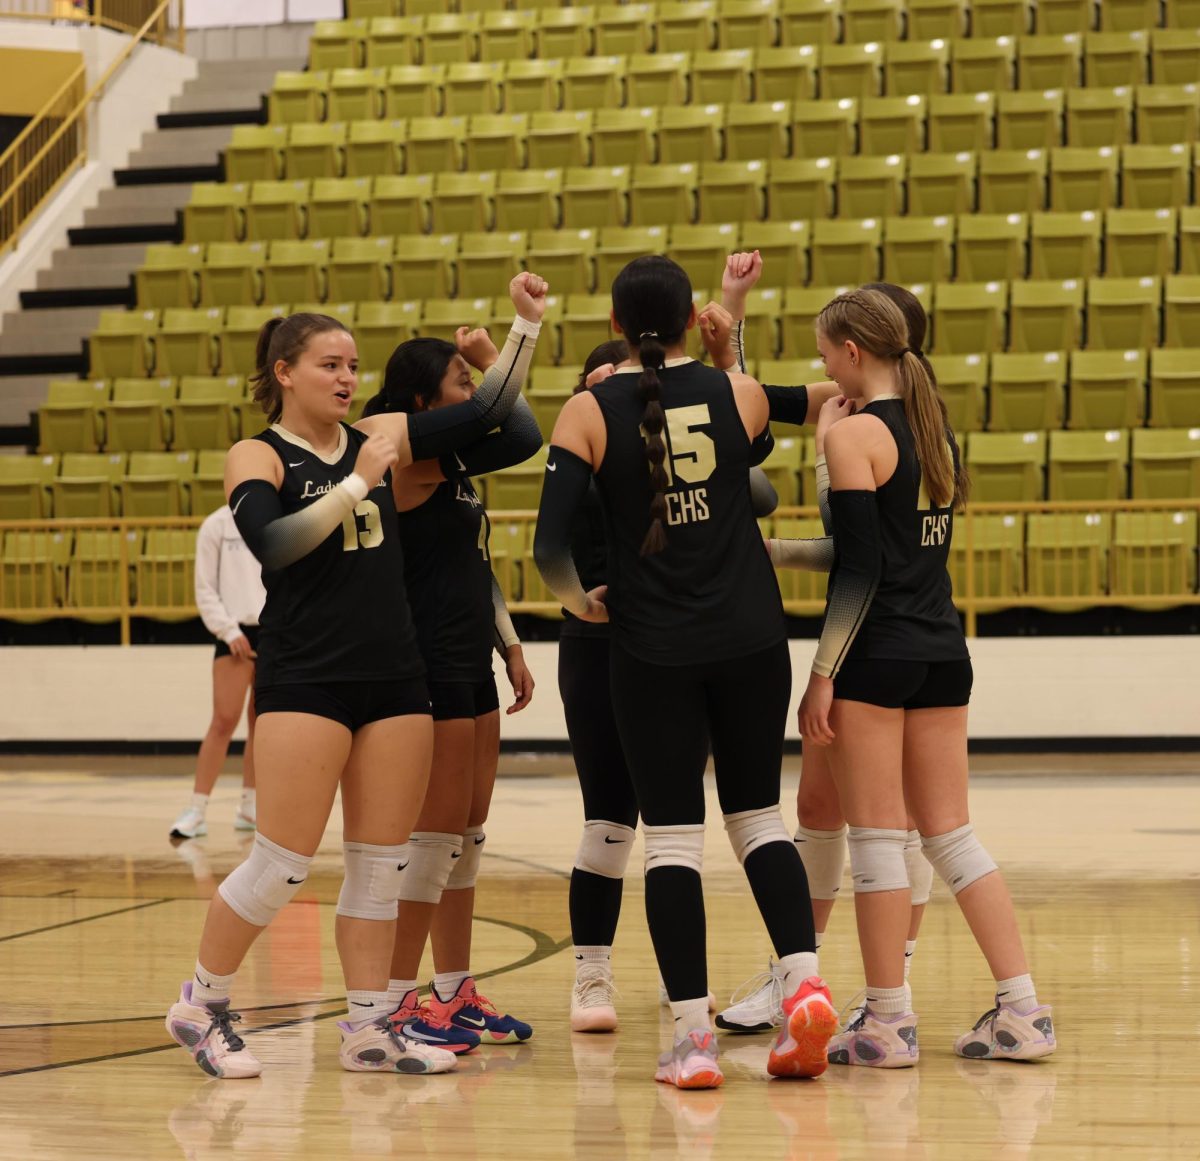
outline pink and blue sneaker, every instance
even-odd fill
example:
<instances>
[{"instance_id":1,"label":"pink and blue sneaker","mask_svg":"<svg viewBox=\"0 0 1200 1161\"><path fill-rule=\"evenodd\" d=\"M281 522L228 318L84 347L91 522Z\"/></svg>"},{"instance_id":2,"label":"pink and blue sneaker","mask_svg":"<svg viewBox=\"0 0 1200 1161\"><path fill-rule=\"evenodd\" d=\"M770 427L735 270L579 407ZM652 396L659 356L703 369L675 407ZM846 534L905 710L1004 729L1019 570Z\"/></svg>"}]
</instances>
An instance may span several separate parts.
<instances>
[{"instance_id":1,"label":"pink and blue sneaker","mask_svg":"<svg viewBox=\"0 0 1200 1161\"><path fill-rule=\"evenodd\" d=\"M404 996L398 1009L389 1019L394 1031L404 1039L449 1051L457 1055L467 1053L479 1047L481 1040L480 1034L473 1030L455 1025L449 1018L434 1012L430 1001L421 1002L416 989L412 989Z\"/></svg>"},{"instance_id":2,"label":"pink and blue sneaker","mask_svg":"<svg viewBox=\"0 0 1200 1161\"><path fill-rule=\"evenodd\" d=\"M494 1004L478 991L473 977L467 977L459 986L452 998L444 1001L438 994L436 988L431 986L431 994L424 1007L435 1026L447 1023L453 1027L473 1033L485 1044L521 1043L530 1039L533 1033L532 1026L509 1015L499 1013Z\"/></svg>"}]
</instances>

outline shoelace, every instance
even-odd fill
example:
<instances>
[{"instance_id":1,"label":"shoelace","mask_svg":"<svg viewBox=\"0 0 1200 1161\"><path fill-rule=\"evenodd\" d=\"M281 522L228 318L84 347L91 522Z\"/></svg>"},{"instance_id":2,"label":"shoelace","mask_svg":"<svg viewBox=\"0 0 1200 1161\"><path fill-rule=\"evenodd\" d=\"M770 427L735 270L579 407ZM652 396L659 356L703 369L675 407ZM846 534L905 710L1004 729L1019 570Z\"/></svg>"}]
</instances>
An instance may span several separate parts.
<instances>
[{"instance_id":1,"label":"shoelace","mask_svg":"<svg viewBox=\"0 0 1200 1161\"><path fill-rule=\"evenodd\" d=\"M399 1053L403 1054L407 1053L408 1049L404 1039L392 1023L388 1016L374 1022L374 1026L383 1031L389 1040L397 1049Z\"/></svg>"},{"instance_id":2,"label":"shoelace","mask_svg":"<svg viewBox=\"0 0 1200 1161\"><path fill-rule=\"evenodd\" d=\"M578 1005L582 1008L587 1008L595 1006L607 1006L617 994L617 990L610 976L601 973L577 978L576 985L578 992Z\"/></svg>"},{"instance_id":3,"label":"shoelace","mask_svg":"<svg viewBox=\"0 0 1200 1161\"><path fill-rule=\"evenodd\" d=\"M449 1015L436 1013L430 1002L426 1001L421 1006L416 1018L431 1027L440 1030L451 1029L453 1025Z\"/></svg>"},{"instance_id":4,"label":"shoelace","mask_svg":"<svg viewBox=\"0 0 1200 1161\"><path fill-rule=\"evenodd\" d=\"M214 1030L220 1033L230 1051L235 1052L245 1049L244 1040L234 1032L232 1025L242 1019L240 1014L224 1009L211 1010L212 1014L212 1021L208 1030L209 1034Z\"/></svg>"},{"instance_id":5,"label":"shoelace","mask_svg":"<svg viewBox=\"0 0 1200 1161\"><path fill-rule=\"evenodd\" d=\"M995 1007L984 1013L974 1025L973 1031L978 1031L989 1021L994 1022L998 1016L1000 1011L1000 1005L997 1003Z\"/></svg>"},{"instance_id":6,"label":"shoelace","mask_svg":"<svg viewBox=\"0 0 1200 1161\"><path fill-rule=\"evenodd\" d=\"M759 992L767 990L770 1004L774 1007L782 1007L783 983L775 973L773 961L768 960L768 969L743 983L731 996L731 1005L735 1005L756 996Z\"/></svg>"},{"instance_id":7,"label":"shoelace","mask_svg":"<svg viewBox=\"0 0 1200 1161\"><path fill-rule=\"evenodd\" d=\"M859 1024L866 1011L866 989L862 989L840 1010L838 1017L839 1025L845 1026L849 1030ZM860 1016L848 1022L848 1014L860 1010Z\"/></svg>"},{"instance_id":8,"label":"shoelace","mask_svg":"<svg viewBox=\"0 0 1200 1161\"><path fill-rule=\"evenodd\" d=\"M491 1016L495 1017L499 1015L498 1010L492 1002L476 990L466 999L466 1006L474 1007L487 1016Z\"/></svg>"}]
</instances>

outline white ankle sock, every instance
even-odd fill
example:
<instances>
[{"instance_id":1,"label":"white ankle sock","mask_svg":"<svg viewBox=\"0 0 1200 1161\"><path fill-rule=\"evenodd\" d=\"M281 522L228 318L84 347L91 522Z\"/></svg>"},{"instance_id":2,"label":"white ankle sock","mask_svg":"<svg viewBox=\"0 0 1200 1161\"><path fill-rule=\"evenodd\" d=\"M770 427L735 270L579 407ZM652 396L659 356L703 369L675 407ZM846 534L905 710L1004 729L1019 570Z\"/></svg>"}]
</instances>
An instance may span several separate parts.
<instances>
[{"instance_id":1,"label":"white ankle sock","mask_svg":"<svg viewBox=\"0 0 1200 1161\"><path fill-rule=\"evenodd\" d=\"M573 948L577 971L585 965L590 964L599 964L605 967L611 967L611 946L597 945L575 945Z\"/></svg>"},{"instance_id":2,"label":"white ankle sock","mask_svg":"<svg viewBox=\"0 0 1200 1161\"><path fill-rule=\"evenodd\" d=\"M197 960L191 992L193 1003L201 1006L217 1002L225 1002L229 1000L231 986L237 971L221 976L211 972Z\"/></svg>"},{"instance_id":3,"label":"white ankle sock","mask_svg":"<svg viewBox=\"0 0 1200 1161\"><path fill-rule=\"evenodd\" d=\"M781 957L779 964L784 973L784 994L788 996L792 995L806 979L819 975L818 968L818 958L815 952L801 952Z\"/></svg>"},{"instance_id":4,"label":"white ankle sock","mask_svg":"<svg viewBox=\"0 0 1200 1161\"><path fill-rule=\"evenodd\" d=\"M866 1004L869 1011L874 1014L885 1017L897 1016L905 1014L907 1005L907 999L904 987L890 988L876 988L868 985Z\"/></svg>"},{"instance_id":5,"label":"white ankle sock","mask_svg":"<svg viewBox=\"0 0 1200 1161\"><path fill-rule=\"evenodd\" d=\"M906 940L905 946L904 979L908 981L913 954L914 956L917 940Z\"/></svg>"},{"instance_id":6,"label":"white ankle sock","mask_svg":"<svg viewBox=\"0 0 1200 1161\"><path fill-rule=\"evenodd\" d=\"M250 816L254 814L256 807L256 790L253 788L243 788L241 796L241 808L243 812Z\"/></svg>"},{"instance_id":7,"label":"white ankle sock","mask_svg":"<svg viewBox=\"0 0 1200 1161\"><path fill-rule=\"evenodd\" d=\"M682 1040L693 1030L711 1030L707 996L699 998L669 1003L674 1022L674 1042Z\"/></svg>"},{"instance_id":8,"label":"white ankle sock","mask_svg":"<svg viewBox=\"0 0 1200 1161\"><path fill-rule=\"evenodd\" d=\"M389 991L348 990L346 994L348 1009L346 1021L356 1031L375 1021L390 1015L395 1009L391 1004Z\"/></svg>"},{"instance_id":9,"label":"white ankle sock","mask_svg":"<svg viewBox=\"0 0 1200 1161\"><path fill-rule=\"evenodd\" d=\"M406 995L417 988L417 980L403 980L389 979L388 992L389 1000L394 1001L395 1006L398 1007Z\"/></svg>"},{"instance_id":10,"label":"white ankle sock","mask_svg":"<svg viewBox=\"0 0 1200 1161\"><path fill-rule=\"evenodd\" d=\"M1012 1007L1023 1014L1038 1006L1032 976L1028 974L996 981L996 991L997 1001L1003 1005Z\"/></svg>"},{"instance_id":11,"label":"white ankle sock","mask_svg":"<svg viewBox=\"0 0 1200 1161\"><path fill-rule=\"evenodd\" d=\"M819 951L822 945L825 932L815 932L815 946L817 951Z\"/></svg>"},{"instance_id":12,"label":"white ankle sock","mask_svg":"<svg viewBox=\"0 0 1200 1161\"><path fill-rule=\"evenodd\" d=\"M434 975L433 985L438 997L444 1001L452 999L463 982L472 974L468 971L438 973Z\"/></svg>"},{"instance_id":13,"label":"white ankle sock","mask_svg":"<svg viewBox=\"0 0 1200 1161\"><path fill-rule=\"evenodd\" d=\"M205 815L210 798L208 794L193 793L190 804L190 808L198 811L201 815Z\"/></svg>"}]
</instances>

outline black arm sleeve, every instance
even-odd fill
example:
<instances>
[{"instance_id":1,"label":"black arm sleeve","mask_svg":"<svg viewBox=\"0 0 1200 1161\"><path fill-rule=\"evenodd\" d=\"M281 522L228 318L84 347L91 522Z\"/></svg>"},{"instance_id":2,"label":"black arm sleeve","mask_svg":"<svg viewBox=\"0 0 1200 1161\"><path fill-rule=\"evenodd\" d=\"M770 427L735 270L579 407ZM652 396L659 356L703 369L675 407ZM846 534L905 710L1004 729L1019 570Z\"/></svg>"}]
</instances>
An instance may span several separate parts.
<instances>
[{"instance_id":1,"label":"black arm sleeve","mask_svg":"<svg viewBox=\"0 0 1200 1161\"><path fill-rule=\"evenodd\" d=\"M759 467L752 467L749 471L749 482L752 507L755 518L763 518L769 516L778 506L779 499L777 493L766 474Z\"/></svg>"},{"instance_id":2,"label":"black arm sleeve","mask_svg":"<svg viewBox=\"0 0 1200 1161\"><path fill-rule=\"evenodd\" d=\"M878 586L882 570L882 537L879 522L876 492L864 490L848 490L831 492L830 503L834 521L838 568L831 576L824 625L812 668L815 673L831 678L836 676L865 618Z\"/></svg>"},{"instance_id":3,"label":"black arm sleeve","mask_svg":"<svg viewBox=\"0 0 1200 1161\"><path fill-rule=\"evenodd\" d=\"M503 422L512 410L528 371L536 340L515 324L496 363L484 374L481 384L471 399L455 405L410 414L408 418L409 441L414 460L435 459L482 438Z\"/></svg>"},{"instance_id":4,"label":"black arm sleeve","mask_svg":"<svg viewBox=\"0 0 1200 1161\"><path fill-rule=\"evenodd\" d=\"M522 397L518 397L510 413L499 429L457 451L440 457L443 473L449 478L461 470L470 476L479 476L521 463L532 457L542 447L542 436L528 402Z\"/></svg>"},{"instance_id":5,"label":"black arm sleeve","mask_svg":"<svg viewBox=\"0 0 1200 1161\"><path fill-rule=\"evenodd\" d=\"M592 476L592 467L579 457L560 447L552 446L548 458L533 547L535 563L545 583L566 610L577 615L587 609L586 593L582 585L570 550L572 529L585 499Z\"/></svg>"},{"instance_id":6,"label":"black arm sleeve","mask_svg":"<svg viewBox=\"0 0 1200 1161\"><path fill-rule=\"evenodd\" d=\"M806 424L809 403L807 387L802 385L789 387L781 386L771 386L763 384L763 388L769 403L771 421L800 426Z\"/></svg>"},{"instance_id":7,"label":"black arm sleeve","mask_svg":"<svg viewBox=\"0 0 1200 1161\"><path fill-rule=\"evenodd\" d=\"M366 495L366 486L359 477L352 475L310 505L289 515L284 515L279 493L269 481L258 479L244 481L235 487L230 496L230 504L235 523L247 545L266 571L279 571L310 553L327 538Z\"/></svg>"},{"instance_id":8,"label":"black arm sleeve","mask_svg":"<svg viewBox=\"0 0 1200 1161\"><path fill-rule=\"evenodd\" d=\"M750 466L755 467L764 462L774 448L774 438L769 426L751 441L750 454Z\"/></svg>"}]
</instances>

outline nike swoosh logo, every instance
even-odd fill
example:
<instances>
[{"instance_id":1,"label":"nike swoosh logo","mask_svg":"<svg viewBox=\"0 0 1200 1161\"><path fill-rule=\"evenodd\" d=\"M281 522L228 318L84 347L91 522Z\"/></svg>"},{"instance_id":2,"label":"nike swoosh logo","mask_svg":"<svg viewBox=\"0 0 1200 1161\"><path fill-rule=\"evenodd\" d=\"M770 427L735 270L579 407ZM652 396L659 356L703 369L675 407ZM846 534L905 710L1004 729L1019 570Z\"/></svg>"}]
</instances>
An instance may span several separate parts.
<instances>
[{"instance_id":1,"label":"nike swoosh logo","mask_svg":"<svg viewBox=\"0 0 1200 1161\"><path fill-rule=\"evenodd\" d=\"M475 845L478 845L484 842L486 836L476 836L474 839Z\"/></svg>"},{"instance_id":2,"label":"nike swoosh logo","mask_svg":"<svg viewBox=\"0 0 1200 1161\"><path fill-rule=\"evenodd\" d=\"M451 852L451 858L456 859L461 857L462 853L461 851Z\"/></svg>"},{"instance_id":3,"label":"nike swoosh logo","mask_svg":"<svg viewBox=\"0 0 1200 1161\"><path fill-rule=\"evenodd\" d=\"M212 985L200 979L198 975L195 976L197 982L203 987L210 988ZM581 958L580 956L576 958Z\"/></svg>"},{"instance_id":4,"label":"nike swoosh logo","mask_svg":"<svg viewBox=\"0 0 1200 1161\"><path fill-rule=\"evenodd\" d=\"M557 464L548 462L546 466L548 472L553 472L557 470Z\"/></svg>"},{"instance_id":5,"label":"nike swoosh logo","mask_svg":"<svg viewBox=\"0 0 1200 1161\"><path fill-rule=\"evenodd\" d=\"M364 1003L352 1001L352 1006L365 1007L372 1007L375 1005L370 1002Z\"/></svg>"},{"instance_id":6,"label":"nike swoosh logo","mask_svg":"<svg viewBox=\"0 0 1200 1161\"><path fill-rule=\"evenodd\" d=\"M296 468L304 465L304 461L301 461L297 463L288 463L288 468Z\"/></svg>"},{"instance_id":7,"label":"nike swoosh logo","mask_svg":"<svg viewBox=\"0 0 1200 1161\"><path fill-rule=\"evenodd\" d=\"M460 1014L458 1019L465 1023L478 1028L482 1028L486 1027L486 1020L483 1018L476 1019L467 1017Z\"/></svg>"},{"instance_id":8,"label":"nike swoosh logo","mask_svg":"<svg viewBox=\"0 0 1200 1161\"><path fill-rule=\"evenodd\" d=\"M397 871L401 871L405 869L409 865L408 862L404 862L397 865Z\"/></svg>"},{"instance_id":9,"label":"nike swoosh logo","mask_svg":"<svg viewBox=\"0 0 1200 1161\"><path fill-rule=\"evenodd\" d=\"M296 879L296 878L289 877L287 880L288 884L297 885L301 884L305 882L305 878Z\"/></svg>"},{"instance_id":10,"label":"nike swoosh logo","mask_svg":"<svg viewBox=\"0 0 1200 1161\"><path fill-rule=\"evenodd\" d=\"M615 839L610 836L605 836L604 840L606 844L618 844L626 842L628 840Z\"/></svg>"},{"instance_id":11,"label":"nike swoosh logo","mask_svg":"<svg viewBox=\"0 0 1200 1161\"><path fill-rule=\"evenodd\" d=\"M244 494L238 501L236 505L232 508L231 515L235 516L238 510L244 501L246 497Z\"/></svg>"}]
</instances>

